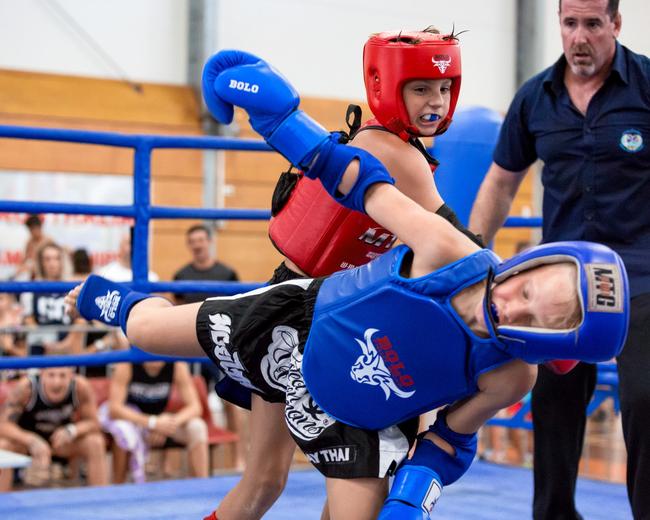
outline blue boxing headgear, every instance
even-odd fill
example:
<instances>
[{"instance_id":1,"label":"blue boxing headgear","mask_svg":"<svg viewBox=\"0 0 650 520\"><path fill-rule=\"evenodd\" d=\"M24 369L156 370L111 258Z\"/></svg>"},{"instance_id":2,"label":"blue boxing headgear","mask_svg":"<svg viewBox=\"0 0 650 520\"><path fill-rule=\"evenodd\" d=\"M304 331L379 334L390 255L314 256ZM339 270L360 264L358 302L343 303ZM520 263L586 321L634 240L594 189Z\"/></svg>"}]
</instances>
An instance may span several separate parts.
<instances>
[{"instance_id":1,"label":"blue boxing headgear","mask_svg":"<svg viewBox=\"0 0 650 520\"><path fill-rule=\"evenodd\" d=\"M593 362L605 361L617 355L623 347L627 334L629 319L629 293L626 269L618 254L604 245L588 242L567 242L550 243L534 247L514 256L500 264L488 280L484 309L485 320L490 334L502 348L512 355L531 363L538 363L556 359L571 359ZM572 262L577 268L577 293L582 314L580 324L570 329L550 329L530 327L499 325L491 310L491 287L520 272L537 267L561 262Z\"/></svg>"}]
</instances>

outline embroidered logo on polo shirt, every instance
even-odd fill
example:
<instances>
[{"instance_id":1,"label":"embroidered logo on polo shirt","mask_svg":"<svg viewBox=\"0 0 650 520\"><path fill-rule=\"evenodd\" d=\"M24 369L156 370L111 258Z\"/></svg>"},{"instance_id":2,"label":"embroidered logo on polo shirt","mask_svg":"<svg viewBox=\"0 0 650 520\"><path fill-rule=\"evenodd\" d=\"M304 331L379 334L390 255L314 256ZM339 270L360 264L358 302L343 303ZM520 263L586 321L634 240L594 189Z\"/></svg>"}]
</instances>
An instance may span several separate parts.
<instances>
[{"instance_id":1,"label":"embroidered logo on polo shirt","mask_svg":"<svg viewBox=\"0 0 650 520\"><path fill-rule=\"evenodd\" d=\"M633 129L628 129L623 132L621 136L619 146L624 150L631 153L635 153L641 151L644 147L643 137L640 131Z\"/></svg>"}]
</instances>

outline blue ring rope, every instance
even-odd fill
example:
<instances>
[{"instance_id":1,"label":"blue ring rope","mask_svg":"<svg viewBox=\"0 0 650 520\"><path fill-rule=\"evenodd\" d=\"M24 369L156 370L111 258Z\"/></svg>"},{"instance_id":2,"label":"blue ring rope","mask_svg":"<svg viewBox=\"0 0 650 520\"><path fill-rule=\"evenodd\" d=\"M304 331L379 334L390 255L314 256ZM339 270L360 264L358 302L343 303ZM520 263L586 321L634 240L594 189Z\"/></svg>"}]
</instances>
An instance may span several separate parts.
<instances>
[{"instance_id":1,"label":"blue ring rope","mask_svg":"<svg viewBox=\"0 0 650 520\"><path fill-rule=\"evenodd\" d=\"M216 282L151 282L147 281L149 261L148 257L149 223L151 219L174 219L179 218L261 220L268 220L271 213L267 210L191 208L151 206L151 154L154 149L201 149L255 151L273 151L263 140L205 136L176 136L144 135L20 126L0 125L0 138L59 141L127 148L134 149L133 182L133 204L129 206L119 205L98 205L0 200L0 211L9 212L80 214L128 217L135 219L132 266L133 270L133 281L130 285L136 290L147 292L216 292L226 295L236 294L260 287L262 283ZM130 350L70 356L31 356L23 358L0 358L0 368L20 368L77 365L100 365L117 362L139 362L158 359L187 359L153 356L134 348ZM76 282L0 282L0 292L64 292L74 288ZM504 227L525 227L541 225L541 218L510 217ZM192 361L207 361L202 358L188 358Z\"/></svg>"},{"instance_id":2,"label":"blue ring rope","mask_svg":"<svg viewBox=\"0 0 650 520\"><path fill-rule=\"evenodd\" d=\"M217 292L228 296L256 288L264 284L248 284L236 282L148 282L148 256L149 222L152 218L176 219L185 218L213 219L268 220L271 213L267 210L191 208L151 206L151 154L154 149L197 149L260 151L273 151L268 145L260 140L203 136L158 136L0 125L0 137L36 140L49 140L121 147L134 149L133 186L134 200L131 206L73 204L0 200L0 211L9 212L82 214L94 215L128 217L135 219L132 266L133 270L133 281L130 285L136 290L147 292ZM30 356L22 358L0 358L0 369L22 369L34 367L105 365L109 363L163 360L184 360L194 362L208 362L208 358L186 358L155 356L133 347L129 350L69 356ZM76 284L72 282L0 282L0 292L63 292L72 289ZM492 419L488 424L531 429L531 423L525 417L527 411L526 406L514 417L509 419ZM541 217L508 217L503 227L540 227L543 223ZM599 365L599 373L616 385L617 377L615 365Z\"/></svg>"},{"instance_id":3,"label":"blue ring rope","mask_svg":"<svg viewBox=\"0 0 650 520\"><path fill-rule=\"evenodd\" d=\"M73 366L98 366L113 363L125 362L138 363L163 360L164 361L181 361L206 363L211 362L207 357L196 358L192 357L164 356L150 354L133 347L128 350L121 350L79 355L59 355L33 356L6 358L0 358L0 370L5 369L16 369L39 368Z\"/></svg>"}]
</instances>

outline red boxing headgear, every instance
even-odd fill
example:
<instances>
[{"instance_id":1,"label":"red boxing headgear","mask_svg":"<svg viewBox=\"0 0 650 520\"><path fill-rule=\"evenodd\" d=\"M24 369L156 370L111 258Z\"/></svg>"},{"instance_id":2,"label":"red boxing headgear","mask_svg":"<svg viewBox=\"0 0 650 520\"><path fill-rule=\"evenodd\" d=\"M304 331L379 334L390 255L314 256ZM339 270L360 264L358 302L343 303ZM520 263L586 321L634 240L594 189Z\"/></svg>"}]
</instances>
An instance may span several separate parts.
<instances>
[{"instance_id":1,"label":"red boxing headgear","mask_svg":"<svg viewBox=\"0 0 650 520\"><path fill-rule=\"evenodd\" d=\"M443 79L448 78L452 80L449 110L436 129L435 135L442 134L449 127L458 99L461 80L461 69L460 48L457 39L452 36L425 32L401 32L395 31L375 34L365 43L363 56L364 76L368 103L377 120L385 127L398 135L405 141L411 136L420 135L418 129L411 124L403 99L402 89L406 82L416 79Z\"/></svg>"}]
</instances>

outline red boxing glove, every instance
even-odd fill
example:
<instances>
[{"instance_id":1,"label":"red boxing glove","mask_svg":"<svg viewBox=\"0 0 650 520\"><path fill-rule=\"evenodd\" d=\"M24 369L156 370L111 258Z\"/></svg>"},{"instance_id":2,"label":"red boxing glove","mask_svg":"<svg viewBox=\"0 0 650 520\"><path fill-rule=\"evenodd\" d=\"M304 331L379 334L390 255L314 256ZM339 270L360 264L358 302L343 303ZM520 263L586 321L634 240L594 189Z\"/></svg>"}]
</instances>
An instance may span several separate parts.
<instances>
[{"instance_id":1,"label":"red boxing glove","mask_svg":"<svg viewBox=\"0 0 650 520\"><path fill-rule=\"evenodd\" d=\"M203 519L204 520L218 520L217 516L216 515L216 510L215 510L208 516Z\"/></svg>"},{"instance_id":2,"label":"red boxing glove","mask_svg":"<svg viewBox=\"0 0 650 520\"><path fill-rule=\"evenodd\" d=\"M560 375L564 375L571 371L579 362L578 360L554 360L544 363L544 367L545 366L554 373Z\"/></svg>"}]
</instances>

